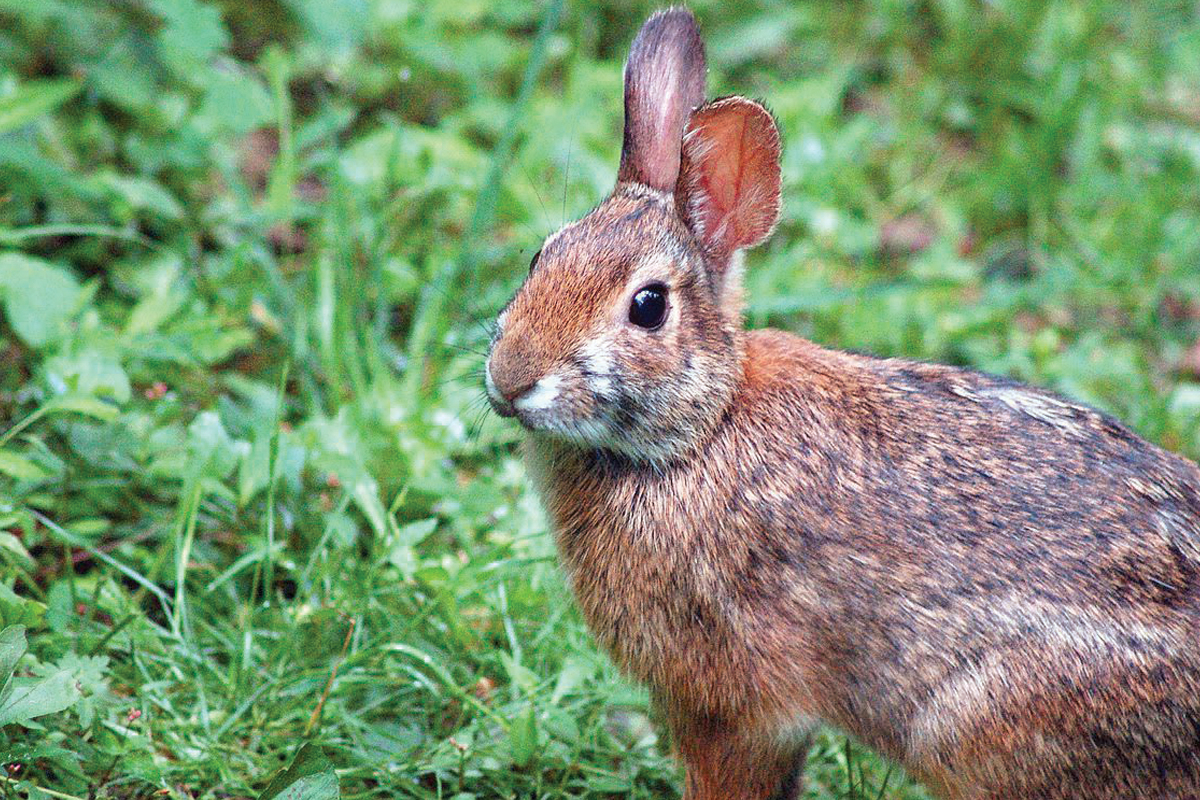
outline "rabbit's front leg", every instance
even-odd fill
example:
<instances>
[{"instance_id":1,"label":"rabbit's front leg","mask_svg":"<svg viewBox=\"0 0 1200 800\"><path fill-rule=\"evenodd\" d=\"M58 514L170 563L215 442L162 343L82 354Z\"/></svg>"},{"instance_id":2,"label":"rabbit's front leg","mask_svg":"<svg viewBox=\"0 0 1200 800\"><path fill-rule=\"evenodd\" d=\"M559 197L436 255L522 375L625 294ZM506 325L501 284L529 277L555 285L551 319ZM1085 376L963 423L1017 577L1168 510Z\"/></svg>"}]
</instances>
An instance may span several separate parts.
<instances>
[{"instance_id":1,"label":"rabbit's front leg","mask_svg":"<svg viewBox=\"0 0 1200 800\"><path fill-rule=\"evenodd\" d=\"M797 800L802 792L804 764L811 741L809 735L791 738L760 733L751 733L720 720L708 718L690 720L673 726L676 745L686 771L684 800Z\"/></svg>"},{"instance_id":2,"label":"rabbit's front leg","mask_svg":"<svg viewBox=\"0 0 1200 800\"><path fill-rule=\"evenodd\" d=\"M798 739L792 752L792 760L790 766L786 769L779 787L773 795L771 795L770 800L800 800L805 787L804 773L807 761L808 753L813 741L812 734L807 734L802 739Z\"/></svg>"}]
</instances>

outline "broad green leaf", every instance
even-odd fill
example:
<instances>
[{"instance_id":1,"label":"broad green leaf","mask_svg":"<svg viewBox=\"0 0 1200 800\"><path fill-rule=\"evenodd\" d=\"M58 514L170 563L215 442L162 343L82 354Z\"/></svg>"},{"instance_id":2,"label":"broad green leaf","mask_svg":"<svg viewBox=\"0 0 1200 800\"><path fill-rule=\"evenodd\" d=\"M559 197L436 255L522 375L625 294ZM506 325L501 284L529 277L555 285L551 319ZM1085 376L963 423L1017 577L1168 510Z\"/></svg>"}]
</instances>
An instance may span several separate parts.
<instances>
[{"instance_id":1,"label":"broad green leaf","mask_svg":"<svg viewBox=\"0 0 1200 800\"><path fill-rule=\"evenodd\" d=\"M133 307L125 326L126 336L134 336L156 330L165 322L177 314L188 298L187 294L180 290L174 290L170 287L166 287L145 296Z\"/></svg>"},{"instance_id":2,"label":"broad green leaf","mask_svg":"<svg viewBox=\"0 0 1200 800\"><path fill-rule=\"evenodd\" d=\"M54 398L51 402L51 413L62 412L75 412L104 421L111 421L119 415L119 409L110 403L90 395L71 393Z\"/></svg>"},{"instance_id":3,"label":"broad green leaf","mask_svg":"<svg viewBox=\"0 0 1200 800\"><path fill-rule=\"evenodd\" d=\"M273 107L270 96L256 73L227 63L219 62L205 77L206 92L196 118L196 124L205 131L234 133L242 136L271 119Z\"/></svg>"},{"instance_id":4,"label":"broad green leaf","mask_svg":"<svg viewBox=\"0 0 1200 800\"><path fill-rule=\"evenodd\" d=\"M4 531L0 531L0 549L8 551L11 555L15 557L27 568L32 568L35 563L33 558L20 539L11 533ZM5 527L4 522L0 520L0 528Z\"/></svg>"},{"instance_id":5,"label":"broad green leaf","mask_svg":"<svg viewBox=\"0 0 1200 800\"><path fill-rule=\"evenodd\" d=\"M398 529L389 552L389 561L401 571L406 579L411 578L416 568L416 559L413 547L437 529L438 521L435 517L407 524ZM365 513L371 514L364 509Z\"/></svg>"},{"instance_id":6,"label":"broad green leaf","mask_svg":"<svg viewBox=\"0 0 1200 800\"><path fill-rule=\"evenodd\" d=\"M340 789L333 765L321 748L310 743L304 743L290 765L275 776L259 796L258 800L336 800L340 797Z\"/></svg>"},{"instance_id":7,"label":"broad green leaf","mask_svg":"<svg viewBox=\"0 0 1200 800\"><path fill-rule=\"evenodd\" d=\"M592 660L578 655L570 655L565 658L557 679L551 698L551 703L556 704L565 696L584 684L594 676L597 669L596 663Z\"/></svg>"},{"instance_id":8,"label":"broad green leaf","mask_svg":"<svg viewBox=\"0 0 1200 800\"><path fill-rule=\"evenodd\" d=\"M25 633L25 627L21 625L11 625L0 631L0 682L6 683L11 676L17 663L27 648Z\"/></svg>"},{"instance_id":9,"label":"broad green leaf","mask_svg":"<svg viewBox=\"0 0 1200 800\"><path fill-rule=\"evenodd\" d=\"M323 0L284 0L284 4L293 9L304 25L311 39L332 50L349 48L360 42L369 28L371 20L371 5L365 0L340 0L336 13L329 13L329 8Z\"/></svg>"},{"instance_id":10,"label":"broad green leaf","mask_svg":"<svg viewBox=\"0 0 1200 800\"><path fill-rule=\"evenodd\" d=\"M249 444L244 441L233 439L226 430L219 415L213 411L206 411L199 414L188 428L188 474L223 480L230 474L249 450Z\"/></svg>"},{"instance_id":11,"label":"broad green leaf","mask_svg":"<svg viewBox=\"0 0 1200 800\"><path fill-rule=\"evenodd\" d=\"M519 663L508 653L501 651L499 655L501 660L504 665L512 684L520 688L524 693L532 695L536 690L540 679L538 675L527 667Z\"/></svg>"},{"instance_id":12,"label":"broad green leaf","mask_svg":"<svg viewBox=\"0 0 1200 800\"><path fill-rule=\"evenodd\" d=\"M82 695L77 687L73 672L66 670L62 670L48 677L39 679L14 679L11 689L3 700L0 700L0 726L21 722L64 710L79 700Z\"/></svg>"},{"instance_id":13,"label":"broad green leaf","mask_svg":"<svg viewBox=\"0 0 1200 800\"><path fill-rule=\"evenodd\" d=\"M6 450L0 450L0 473L18 480L41 480L49 474L33 461L22 455Z\"/></svg>"},{"instance_id":14,"label":"broad green leaf","mask_svg":"<svg viewBox=\"0 0 1200 800\"><path fill-rule=\"evenodd\" d=\"M380 499L378 483L371 477L364 475L362 477L353 481L351 492L356 504L364 514L374 529L377 535L385 536L387 532L386 511Z\"/></svg>"},{"instance_id":15,"label":"broad green leaf","mask_svg":"<svg viewBox=\"0 0 1200 800\"><path fill-rule=\"evenodd\" d=\"M535 708L531 704L525 713L514 722L510 729L510 744L513 763L518 767L526 767L532 761L538 746L538 728Z\"/></svg>"},{"instance_id":16,"label":"broad green leaf","mask_svg":"<svg viewBox=\"0 0 1200 800\"><path fill-rule=\"evenodd\" d=\"M34 599L18 595L6 584L0 582L0 626L22 626L26 628L39 626L43 623L46 611L45 605Z\"/></svg>"},{"instance_id":17,"label":"broad green leaf","mask_svg":"<svg viewBox=\"0 0 1200 800\"><path fill-rule=\"evenodd\" d=\"M143 212L152 216L173 220L182 217L184 210L179 201L166 189L155 181L145 178L120 174L110 171L97 176L97 181L110 190L122 217L132 217L131 212Z\"/></svg>"},{"instance_id":18,"label":"broad green leaf","mask_svg":"<svg viewBox=\"0 0 1200 800\"><path fill-rule=\"evenodd\" d=\"M17 252L0 253L0 296L3 300L6 318L15 333L29 346L38 348L48 343L74 308L81 288L74 277L64 270L48 262Z\"/></svg>"},{"instance_id":19,"label":"broad green leaf","mask_svg":"<svg viewBox=\"0 0 1200 800\"><path fill-rule=\"evenodd\" d=\"M543 725L544 730L550 735L557 739L570 745L574 745L579 742L581 735L579 725L575 718L575 711L570 711L559 708L551 708L547 710Z\"/></svg>"},{"instance_id":20,"label":"broad green leaf","mask_svg":"<svg viewBox=\"0 0 1200 800\"><path fill-rule=\"evenodd\" d=\"M0 134L18 128L56 108L79 92L81 84L78 80L69 78L59 78L32 81L25 83L12 94L0 99Z\"/></svg>"},{"instance_id":21,"label":"broad green leaf","mask_svg":"<svg viewBox=\"0 0 1200 800\"><path fill-rule=\"evenodd\" d=\"M79 753L46 742L14 741L0 748L0 763L6 764L17 763L29 764L37 760L47 760L70 772L79 773L78 763L81 757ZM53 797L33 789L29 795L30 798Z\"/></svg>"},{"instance_id":22,"label":"broad green leaf","mask_svg":"<svg viewBox=\"0 0 1200 800\"><path fill-rule=\"evenodd\" d=\"M399 528L397 537L399 542L407 546L415 546L421 542L437 529L438 522L437 518L429 518L404 525Z\"/></svg>"},{"instance_id":23,"label":"broad green leaf","mask_svg":"<svg viewBox=\"0 0 1200 800\"><path fill-rule=\"evenodd\" d=\"M222 22L220 9L194 0L153 0L149 5L164 19L165 25L157 35L167 64L182 78L199 82L201 70L216 53L228 45L229 36Z\"/></svg>"},{"instance_id":24,"label":"broad green leaf","mask_svg":"<svg viewBox=\"0 0 1200 800\"><path fill-rule=\"evenodd\" d=\"M57 356L46 360L45 370L48 382L56 392L62 392L65 396L84 397L88 396L110 398L117 403L124 403L130 399L132 391L129 379L120 362L113 355L94 349L85 349L75 353ZM78 400L67 401L72 405L71 409L97 416L98 406L85 406Z\"/></svg>"}]
</instances>

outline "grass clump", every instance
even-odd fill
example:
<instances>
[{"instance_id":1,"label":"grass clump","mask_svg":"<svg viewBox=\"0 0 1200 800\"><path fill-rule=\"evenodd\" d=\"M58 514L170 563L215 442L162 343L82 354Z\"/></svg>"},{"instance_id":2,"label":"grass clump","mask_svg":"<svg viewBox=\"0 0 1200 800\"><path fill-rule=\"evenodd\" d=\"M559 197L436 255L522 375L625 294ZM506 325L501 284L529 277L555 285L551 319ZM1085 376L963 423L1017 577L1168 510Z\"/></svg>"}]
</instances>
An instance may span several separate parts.
<instances>
[{"instance_id":1,"label":"grass clump","mask_svg":"<svg viewBox=\"0 0 1200 800\"><path fill-rule=\"evenodd\" d=\"M546 233L594 204L612 186L620 137L620 63L650 4L452 3L162 0L125 3L0 1L0 629L0 665L12 676L0 698L0 793L35 798L398 797L668 797L679 781L642 691L624 681L591 641L572 606L514 447L518 432L487 414L478 377L488 326ZM764 96L784 133L784 218L773 240L748 258L749 322L792 329L826 344L965 364L1053 387L1121 416L1148 437L1195 458L1200 452L1200 22L1186 3L1014 2L984 5L942 1L740 6L695 2L710 45L710 92ZM809 797L920 798L923 792L833 732L813 748Z\"/></svg>"}]
</instances>

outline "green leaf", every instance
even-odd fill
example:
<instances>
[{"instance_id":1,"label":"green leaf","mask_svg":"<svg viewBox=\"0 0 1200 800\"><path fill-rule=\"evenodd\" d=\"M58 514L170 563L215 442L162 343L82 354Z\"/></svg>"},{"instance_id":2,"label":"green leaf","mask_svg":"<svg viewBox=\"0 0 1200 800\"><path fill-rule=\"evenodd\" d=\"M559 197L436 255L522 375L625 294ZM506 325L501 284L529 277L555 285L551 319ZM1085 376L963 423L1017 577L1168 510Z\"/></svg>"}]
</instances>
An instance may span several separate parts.
<instances>
[{"instance_id":1,"label":"green leaf","mask_svg":"<svg viewBox=\"0 0 1200 800\"><path fill-rule=\"evenodd\" d=\"M578 655L570 655L565 658L550 699L553 704L557 704L561 699L592 679L597 669L594 661Z\"/></svg>"},{"instance_id":2,"label":"green leaf","mask_svg":"<svg viewBox=\"0 0 1200 800\"><path fill-rule=\"evenodd\" d=\"M531 704L523 715L515 721L510 730L510 743L512 758L515 765L522 768L530 764L537 749L538 743L538 732L535 708Z\"/></svg>"},{"instance_id":3,"label":"green leaf","mask_svg":"<svg viewBox=\"0 0 1200 800\"><path fill-rule=\"evenodd\" d=\"M131 312L125 326L125 334L130 337L156 330L178 313L188 299L185 292L162 286L162 289L146 295L138 302Z\"/></svg>"},{"instance_id":4,"label":"green leaf","mask_svg":"<svg viewBox=\"0 0 1200 800\"><path fill-rule=\"evenodd\" d=\"M27 648L25 633L25 627L21 625L14 625L4 628L0 633L0 682L6 683L15 669L17 663Z\"/></svg>"},{"instance_id":5,"label":"green leaf","mask_svg":"<svg viewBox=\"0 0 1200 800\"><path fill-rule=\"evenodd\" d=\"M523 693L531 695L535 692L540 681L538 674L518 662L508 653L501 651L499 655L511 682L521 689Z\"/></svg>"},{"instance_id":6,"label":"green leaf","mask_svg":"<svg viewBox=\"0 0 1200 800\"><path fill-rule=\"evenodd\" d=\"M389 561L403 573L406 580L411 578L416 568L416 559L414 547L432 533L438 526L438 518L429 518L404 525L398 529L389 552ZM364 510L369 516L372 512L368 507L364 506ZM378 503L377 494L373 496ZM382 505L378 504L381 511Z\"/></svg>"},{"instance_id":7,"label":"green leaf","mask_svg":"<svg viewBox=\"0 0 1200 800\"><path fill-rule=\"evenodd\" d=\"M259 796L258 800L337 800L341 795L334 767L322 749L310 743L305 743L300 749L290 765L275 776Z\"/></svg>"},{"instance_id":8,"label":"green leaf","mask_svg":"<svg viewBox=\"0 0 1200 800\"><path fill-rule=\"evenodd\" d=\"M5 315L14 332L29 346L39 348L51 341L57 329L74 309L81 288L74 277L64 270L45 261L17 252L0 253L0 297L4 302Z\"/></svg>"},{"instance_id":9,"label":"green leaf","mask_svg":"<svg viewBox=\"0 0 1200 800\"><path fill-rule=\"evenodd\" d=\"M34 599L19 596L6 584L0 582L0 626L40 627L43 623L46 609L45 605Z\"/></svg>"},{"instance_id":10,"label":"green leaf","mask_svg":"<svg viewBox=\"0 0 1200 800\"><path fill-rule=\"evenodd\" d=\"M48 677L40 679L14 679L11 690L0 703L0 727L17 722L23 722L34 718L64 710L79 700L82 696L71 671L63 670Z\"/></svg>"},{"instance_id":11,"label":"green leaf","mask_svg":"<svg viewBox=\"0 0 1200 800\"><path fill-rule=\"evenodd\" d=\"M42 742L15 741L0 748L0 763L6 764L19 763L29 764L39 759L49 760L65 770L75 774L79 774L78 764L80 755L65 748ZM43 796L50 797L34 790L29 796L34 799Z\"/></svg>"},{"instance_id":12,"label":"green leaf","mask_svg":"<svg viewBox=\"0 0 1200 800\"><path fill-rule=\"evenodd\" d=\"M284 0L284 4L296 12L311 39L331 50L347 49L358 44L369 29L371 18L371 5L363 0L343 0L338 5L337 13L329 13L329 8L323 0Z\"/></svg>"},{"instance_id":13,"label":"green leaf","mask_svg":"<svg viewBox=\"0 0 1200 800\"><path fill-rule=\"evenodd\" d=\"M165 24L159 33L158 37L167 65L182 78L199 82L203 70L197 71L198 67L206 66L213 56L228 45L229 36L222 22L219 9L194 0L154 0L149 4L163 19Z\"/></svg>"},{"instance_id":14,"label":"green leaf","mask_svg":"<svg viewBox=\"0 0 1200 800\"><path fill-rule=\"evenodd\" d=\"M429 518L406 524L398 529L397 536L399 543L409 547L417 545L437 529L438 523L438 518Z\"/></svg>"},{"instance_id":15,"label":"green leaf","mask_svg":"<svg viewBox=\"0 0 1200 800\"><path fill-rule=\"evenodd\" d=\"M183 206L170 192L155 181L143 177L124 175L110 171L97 175L96 182L108 189L115 200L119 201L118 208L122 217L134 218L132 212L143 212L161 218L174 220L182 217L184 213ZM120 204L124 204L124 208L120 208Z\"/></svg>"},{"instance_id":16,"label":"green leaf","mask_svg":"<svg viewBox=\"0 0 1200 800\"><path fill-rule=\"evenodd\" d=\"M56 356L46 360L45 369L48 382L55 391L77 398L68 402L74 405L70 409L97 416L98 405L85 406L79 398L89 396L109 398L117 403L124 403L130 399L132 391L128 376L116 357L100 350L89 348L73 354Z\"/></svg>"},{"instance_id":17,"label":"green leaf","mask_svg":"<svg viewBox=\"0 0 1200 800\"><path fill-rule=\"evenodd\" d=\"M51 407L49 413L66 412L75 412L104 421L111 421L119 415L119 409L110 403L95 397L87 395L71 393L54 398L50 403Z\"/></svg>"},{"instance_id":18,"label":"green leaf","mask_svg":"<svg viewBox=\"0 0 1200 800\"><path fill-rule=\"evenodd\" d=\"M195 119L197 126L206 132L230 132L242 136L271 119L273 107L269 93L255 73L232 64L218 63L215 69L208 71L205 77L206 92Z\"/></svg>"},{"instance_id":19,"label":"green leaf","mask_svg":"<svg viewBox=\"0 0 1200 800\"><path fill-rule=\"evenodd\" d=\"M0 134L18 128L39 117L48 113L78 93L82 84L75 79L60 78L30 81L19 88L15 93L0 99Z\"/></svg>"},{"instance_id":20,"label":"green leaf","mask_svg":"<svg viewBox=\"0 0 1200 800\"><path fill-rule=\"evenodd\" d=\"M10 451L0 450L0 472L18 480L39 480L47 477L48 473L35 463L26 457Z\"/></svg>"},{"instance_id":21,"label":"green leaf","mask_svg":"<svg viewBox=\"0 0 1200 800\"><path fill-rule=\"evenodd\" d=\"M0 550L8 551L11 556L16 558L25 568L30 569L34 568L35 563L33 558L20 540L14 535L6 531L0 532ZM4 521L0 519L0 528L6 527Z\"/></svg>"},{"instance_id":22,"label":"green leaf","mask_svg":"<svg viewBox=\"0 0 1200 800\"><path fill-rule=\"evenodd\" d=\"M249 450L249 444L244 441L233 439L226 430L219 415L212 410L199 413L188 428L188 474L196 477L200 476L223 480L230 474Z\"/></svg>"}]
</instances>

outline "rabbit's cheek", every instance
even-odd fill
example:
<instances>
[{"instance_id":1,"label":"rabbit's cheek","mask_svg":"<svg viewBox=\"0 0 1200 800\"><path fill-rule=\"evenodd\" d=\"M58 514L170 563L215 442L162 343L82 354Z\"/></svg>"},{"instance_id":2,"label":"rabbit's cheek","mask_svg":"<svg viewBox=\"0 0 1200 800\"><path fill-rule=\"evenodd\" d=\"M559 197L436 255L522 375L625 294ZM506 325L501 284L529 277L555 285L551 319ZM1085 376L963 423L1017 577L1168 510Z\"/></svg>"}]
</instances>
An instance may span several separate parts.
<instances>
[{"instance_id":1,"label":"rabbit's cheek","mask_svg":"<svg viewBox=\"0 0 1200 800\"><path fill-rule=\"evenodd\" d=\"M595 396L578 374L567 369L545 375L528 391L512 403L513 411L523 426L532 431L546 433L579 443L594 446L602 444L608 440L607 426L602 421L603 415Z\"/></svg>"},{"instance_id":2,"label":"rabbit's cheek","mask_svg":"<svg viewBox=\"0 0 1200 800\"><path fill-rule=\"evenodd\" d=\"M577 358L580 368L580 374L583 382L595 399L601 402L612 402L616 400L617 383L614 376L615 361L612 354L616 343L606 338L592 340L580 348Z\"/></svg>"}]
</instances>

